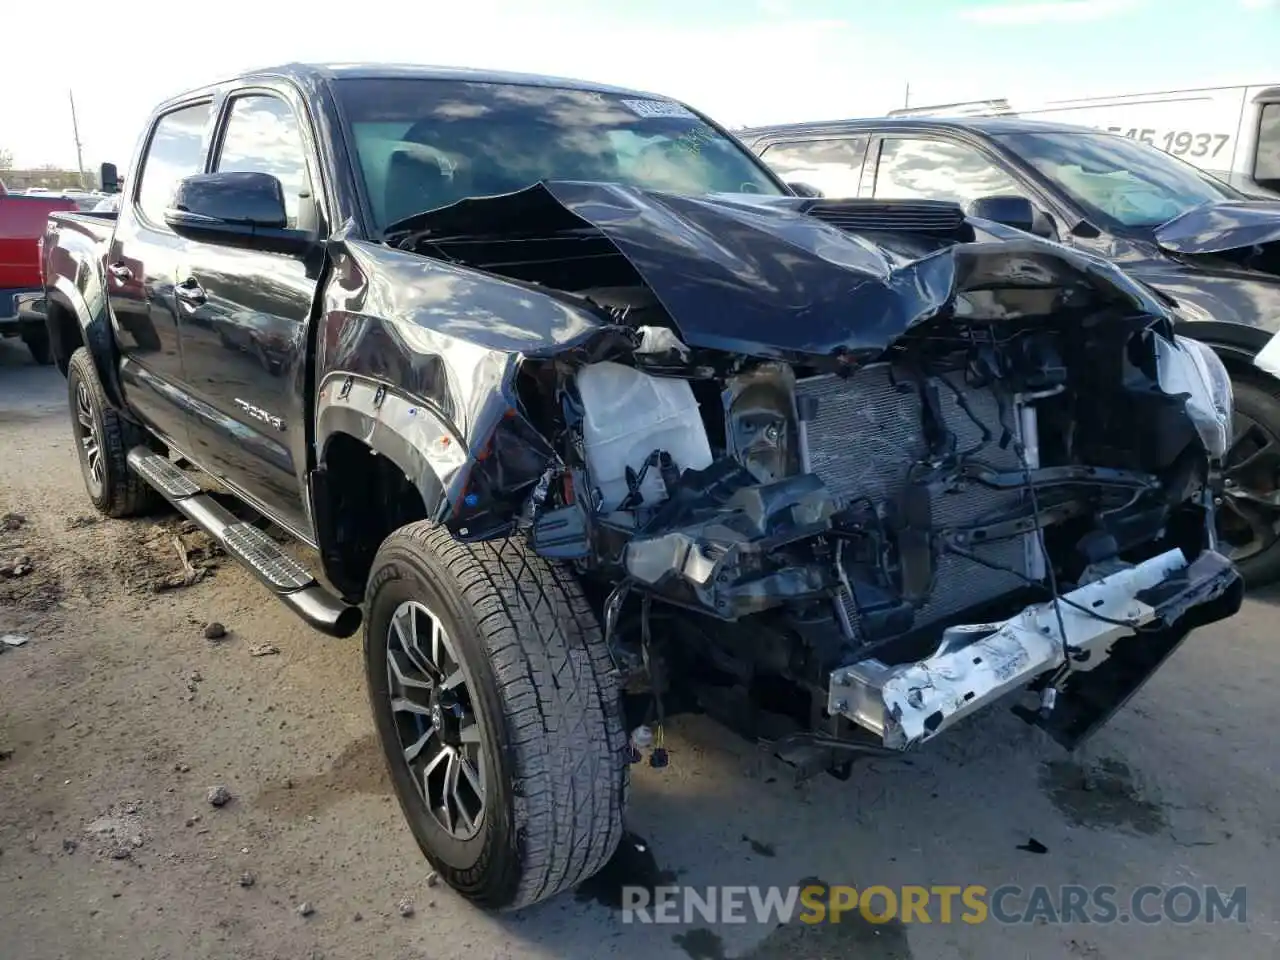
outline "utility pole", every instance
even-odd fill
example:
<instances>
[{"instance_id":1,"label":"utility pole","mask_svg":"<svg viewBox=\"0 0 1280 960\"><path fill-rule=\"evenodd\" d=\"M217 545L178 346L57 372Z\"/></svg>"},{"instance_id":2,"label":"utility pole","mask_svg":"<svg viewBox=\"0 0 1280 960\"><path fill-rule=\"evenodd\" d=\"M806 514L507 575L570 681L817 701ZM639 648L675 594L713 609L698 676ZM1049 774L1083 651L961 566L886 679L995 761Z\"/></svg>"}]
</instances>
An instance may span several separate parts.
<instances>
[{"instance_id":1,"label":"utility pole","mask_svg":"<svg viewBox=\"0 0 1280 960\"><path fill-rule=\"evenodd\" d=\"M77 156L77 166L81 188L86 190L85 175L82 154L82 147L78 132L78 125L76 115L73 91L68 90L69 95L74 139Z\"/></svg>"},{"instance_id":2,"label":"utility pole","mask_svg":"<svg viewBox=\"0 0 1280 960\"><path fill-rule=\"evenodd\" d=\"M909 108L910 104L910 84L908 80L905 85L904 101L903 105L904 109Z\"/></svg>"}]
</instances>

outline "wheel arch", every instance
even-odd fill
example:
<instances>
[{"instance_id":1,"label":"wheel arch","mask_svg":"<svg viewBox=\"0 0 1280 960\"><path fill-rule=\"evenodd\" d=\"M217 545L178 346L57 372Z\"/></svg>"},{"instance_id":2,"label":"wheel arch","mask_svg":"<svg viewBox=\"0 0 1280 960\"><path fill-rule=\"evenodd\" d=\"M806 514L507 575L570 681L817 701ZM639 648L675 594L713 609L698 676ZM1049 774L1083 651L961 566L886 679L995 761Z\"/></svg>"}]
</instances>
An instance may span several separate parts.
<instances>
[{"instance_id":1,"label":"wheel arch","mask_svg":"<svg viewBox=\"0 0 1280 960\"><path fill-rule=\"evenodd\" d=\"M106 398L117 409L124 410L123 395L119 381L116 361L116 347L104 298L96 310L91 310L87 299L69 278L58 276L46 289L46 324L55 361L60 371L65 375L71 356L79 346L86 346L91 356Z\"/></svg>"},{"instance_id":2,"label":"wheel arch","mask_svg":"<svg viewBox=\"0 0 1280 960\"><path fill-rule=\"evenodd\" d=\"M316 533L326 576L346 598L360 598L377 548L390 532L418 519L437 519L445 506L448 480L465 462L465 448L441 418L401 391L368 377L340 373L327 376L318 389L314 450L316 467L311 474L309 488Z\"/></svg>"}]
</instances>

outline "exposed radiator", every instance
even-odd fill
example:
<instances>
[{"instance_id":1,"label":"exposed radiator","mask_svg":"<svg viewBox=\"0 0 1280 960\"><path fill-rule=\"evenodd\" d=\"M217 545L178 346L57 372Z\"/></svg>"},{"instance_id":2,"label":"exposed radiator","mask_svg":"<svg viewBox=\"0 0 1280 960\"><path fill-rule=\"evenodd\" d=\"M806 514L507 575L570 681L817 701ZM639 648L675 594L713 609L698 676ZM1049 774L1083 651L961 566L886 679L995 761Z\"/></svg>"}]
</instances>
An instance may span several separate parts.
<instances>
[{"instance_id":1,"label":"exposed radiator","mask_svg":"<svg viewBox=\"0 0 1280 960\"><path fill-rule=\"evenodd\" d=\"M918 391L905 376L899 376L897 386L889 363L864 367L847 379L831 374L798 381L796 395L816 401L816 414L807 424L810 467L844 505L864 495L874 502L896 498L905 484L909 468L927 455ZM992 569L952 553L939 554L935 589L916 613L916 626L922 626L991 599L1025 584L1017 575ZM935 525L954 525L977 522L994 511L1007 510L1020 502L1021 492L995 491L972 483L965 490L943 496L932 505ZM1020 470L1020 462L1013 448L1000 449L999 440L1003 430L994 394L964 387L958 375L949 380L962 391L974 416L986 425L993 439L973 458L995 470ZM970 449L982 439L982 432L959 404L954 391L941 387L940 396L945 421L957 439L957 450ZM971 552L993 563L1028 575L1028 545L1022 537L978 546ZM841 598L856 637L858 630L858 615L850 596ZM1018 417L1011 417L1016 431Z\"/></svg>"}]
</instances>

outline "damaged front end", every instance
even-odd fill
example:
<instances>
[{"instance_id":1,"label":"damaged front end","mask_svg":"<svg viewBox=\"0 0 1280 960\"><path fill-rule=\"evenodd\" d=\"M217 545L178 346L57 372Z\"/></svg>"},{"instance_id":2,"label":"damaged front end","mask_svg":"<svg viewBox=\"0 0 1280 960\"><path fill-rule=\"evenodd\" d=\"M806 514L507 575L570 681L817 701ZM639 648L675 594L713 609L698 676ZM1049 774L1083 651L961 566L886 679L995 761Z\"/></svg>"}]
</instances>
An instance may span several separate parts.
<instances>
[{"instance_id":1,"label":"damaged front end","mask_svg":"<svg viewBox=\"0 0 1280 960\"><path fill-rule=\"evenodd\" d=\"M605 630L630 687L662 697L689 687L703 707L758 736L817 749L828 766L849 753L917 745L1015 689L1029 688L1039 700L1021 714L1070 747L1107 719L1195 627L1234 614L1243 591L1233 566L1214 550L1209 464L1224 454L1231 430L1230 380L1212 351L1174 334L1165 308L1108 265L1040 241L988 244L909 229L888 203L875 205L872 227L857 227L865 206L825 202L826 221L803 206L725 198L690 200L601 185L546 184L507 198L468 202L404 224L400 246L525 284L595 313L611 334L607 347L524 359L512 384L518 424L535 426L541 440L538 474L526 467L517 523L541 555L573 564L599 589Z\"/></svg>"}]
</instances>

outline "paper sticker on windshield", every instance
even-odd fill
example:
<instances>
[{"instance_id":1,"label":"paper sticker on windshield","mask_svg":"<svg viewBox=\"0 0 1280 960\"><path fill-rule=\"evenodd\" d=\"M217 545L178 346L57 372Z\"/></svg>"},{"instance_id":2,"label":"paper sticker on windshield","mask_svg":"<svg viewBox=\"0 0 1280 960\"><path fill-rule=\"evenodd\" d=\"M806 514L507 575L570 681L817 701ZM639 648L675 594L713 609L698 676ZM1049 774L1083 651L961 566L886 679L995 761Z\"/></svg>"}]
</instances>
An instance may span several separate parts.
<instances>
[{"instance_id":1,"label":"paper sticker on windshield","mask_svg":"<svg viewBox=\"0 0 1280 960\"><path fill-rule=\"evenodd\" d=\"M620 102L639 116L649 118L675 118L696 120L697 116L687 108L680 104L673 101L629 99L624 99Z\"/></svg>"}]
</instances>

